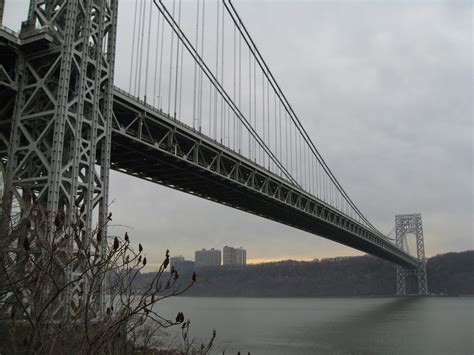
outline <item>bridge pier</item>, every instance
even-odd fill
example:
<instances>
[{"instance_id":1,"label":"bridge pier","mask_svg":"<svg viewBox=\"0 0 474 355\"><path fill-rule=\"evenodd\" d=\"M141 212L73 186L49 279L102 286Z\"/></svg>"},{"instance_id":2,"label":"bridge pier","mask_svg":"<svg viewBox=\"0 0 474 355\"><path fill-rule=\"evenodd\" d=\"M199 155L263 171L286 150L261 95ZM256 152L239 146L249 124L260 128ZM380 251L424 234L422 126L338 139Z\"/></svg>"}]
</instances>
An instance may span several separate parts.
<instances>
[{"instance_id":1,"label":"bridge pier","mask_svg":"<svg viewBox=\"0 0 474 355\"><path fill-rule=\"evenodd\" d=\"M420 262L417 268L413 269L408 269L401 266L397 265L397 295L406 295L406 278L410 275L414 274L418 280L418 295L427 295L428 293L427 277L426 272L426 266L422 220L421 214L407 214L405 215L399 215L395 216L396 245L403 250L406 243L406 235L409 233L414 234L416 238L417 258Z\"/></svg>"}]
</instances>

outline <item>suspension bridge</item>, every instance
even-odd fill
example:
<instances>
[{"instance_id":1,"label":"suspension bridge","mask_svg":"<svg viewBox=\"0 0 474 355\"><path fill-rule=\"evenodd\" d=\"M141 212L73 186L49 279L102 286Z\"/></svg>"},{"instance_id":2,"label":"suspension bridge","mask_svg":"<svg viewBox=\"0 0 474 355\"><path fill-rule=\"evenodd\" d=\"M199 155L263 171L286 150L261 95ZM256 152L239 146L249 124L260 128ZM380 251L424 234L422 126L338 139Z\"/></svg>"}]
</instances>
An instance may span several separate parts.
<instances>
[{"instance_id":1,"label":"suspension bridge","mask_svg":"<svg viewBox=\"0 0 474 355\"><path fill-rule=\"evenodd\" d=\"M4 183L3 204L10 207L15 200L23 210L39 203L49 211L49 223L53 225L55 214L62 212L69 221L80 218L86 230L92 230L94 220L103 225L107 218L109 175L111 169L273 220L397 263L397 292L404 295L406 275L413 273L418 277L420 294L427 294L426 272L421 214L396 216L395 239L381 233L358 208L335 177L300 121L247 29L234 4L229 0L184 2L180 0L140 0L123 5L129 15L127 24L118 23L118 0L32 0L27 17L18 33L2 27L0 31L1 60L0 65L0 153ZM405 245L408 232L416 235L417 255L411 255ZM127 26L125 38L117 38L117 26ZM100 242L91 241L92 248L101 249Z\"/></svg>"}]
</instances>

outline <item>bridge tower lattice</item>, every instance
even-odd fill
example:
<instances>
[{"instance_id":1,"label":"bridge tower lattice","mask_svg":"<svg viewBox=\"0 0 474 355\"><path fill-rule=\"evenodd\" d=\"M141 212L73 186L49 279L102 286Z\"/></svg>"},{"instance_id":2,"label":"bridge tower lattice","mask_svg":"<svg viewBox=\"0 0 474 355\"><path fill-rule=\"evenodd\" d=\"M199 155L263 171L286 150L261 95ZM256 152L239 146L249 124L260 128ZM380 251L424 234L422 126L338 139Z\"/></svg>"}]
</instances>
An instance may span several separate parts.
<instances>
[{"instance_id":1,"label":"bridge tower lattice","mask_svg":"<svg viewBox=\"0 0 474 355\"><path fill-rule=\"evenodd\" d=\"M418 293L422 295L428 294L428 290L426 270L426 266L423 231L422 220L421 214L406 214L404 215L399 215L395 216L395 223L396 243L397 247L403 249L406 242L406 235L410 233L415 235L416 240L417 258L420 262L419 266L413 270L407 269L397 264L397 295L406 295L406 278L411 274L415 274L418 279Z\"/></svg>"},{"instance_id":2,"label":"bridge tower lattice","mask_svg":"<svg viewBox=\"0 0 474 355\"><path fill-rule=\"evenodd\" d=\"M17 68L18 76L18 88L12 124L5 181L4 206L8 214L16 207L24 217L34 208L45 215L46 225L43 237L51 240L58 237L57 215L61 216L64 225L74 224L83 226L82 242L91 247L91 254L101 254L105 242L108 199L113 92L113 84L118 0L31 0L28 12L28 19L22 25L20 36L21 43ZM69 292L59 312L69 312L79 304L87 281L83 281ZM65 279L69 280L81 272L81 264L65 266ZM94 222L103 227L100 241L89 238ZM99 313L103 310L104 296L99 293L97 302ZM73 240L67 250L74 250Z\"/></svg>"}]
</instances>

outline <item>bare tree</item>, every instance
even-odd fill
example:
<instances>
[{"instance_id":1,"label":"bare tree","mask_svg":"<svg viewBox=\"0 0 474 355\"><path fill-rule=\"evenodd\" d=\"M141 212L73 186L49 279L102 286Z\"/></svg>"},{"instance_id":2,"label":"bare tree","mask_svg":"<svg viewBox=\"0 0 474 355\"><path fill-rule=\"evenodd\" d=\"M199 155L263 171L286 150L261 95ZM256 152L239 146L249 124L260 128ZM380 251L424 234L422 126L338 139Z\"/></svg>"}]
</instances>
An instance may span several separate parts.
<instances>
[{"instance_id":1,"label":"bare tree","mask_svg":"<svg viewBox=\"0 0 474 355\"><path fill-rule=\"evenodd\" d=\"M189 336L190 325L190 321L188 320L182 324L181 328L181 332L183 343L180 348L181 354L192 355L197 355L208 354L212 348L216 336L216 332L214 329L213 331L211 339L207 344L201 343L197 349L196 346L196 339Z\"/></svg>"},{"instance_id":2,"label":"bare tree","mask_svg":"<svg viewBox=\"0 0 474 355\"><path fill-rule=\"evenodd\" d=\"M165 328L182 325L184 349L181 353L192 354L208 354L215 337L214 333L209 344L200 348L193 347L188 338L189 321L185 321L183 313L179 312L174 320L163 317L157 312L156 304L164 299L182 294L196 282L196 273L190 281L178 283L179 273L172 268L168 273L169 253L167 249L164 259L149 283L139 283L139 276L148 262L142 245L133 246L127 232L123 237L113 236L103 239L104 226L99 226L93 230L85 231L80 218L77 223L67 223L63 212L52 217L36 206L26 212L22 212L12 217L11 211L1 214L9 217L2 222L0 238L0 353L20 353L61 354L65 352L79 354L133 353L137 349L151 348L158 345L156 340ZM54 227L48 224L47 220L53 220ZM113 218L109 214L108 223Z\"/></svg>"}]
</instances>

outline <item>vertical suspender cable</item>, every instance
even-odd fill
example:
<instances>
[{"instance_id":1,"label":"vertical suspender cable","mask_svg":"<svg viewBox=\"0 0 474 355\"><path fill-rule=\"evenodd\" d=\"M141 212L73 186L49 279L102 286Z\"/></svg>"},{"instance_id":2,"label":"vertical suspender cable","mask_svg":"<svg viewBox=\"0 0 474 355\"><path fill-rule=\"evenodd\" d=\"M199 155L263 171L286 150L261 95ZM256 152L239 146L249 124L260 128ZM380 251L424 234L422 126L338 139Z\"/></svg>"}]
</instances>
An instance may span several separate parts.
<instances>
[{"instance_id":1,"label":"vertical suspender cable","mask_svg":"<svg viewBox=\"0 0 474 355\"><path fill-rule=\"evenodd\" d=\"M156 29L157 37L157 41L155 49L154 64L154 80L153 101L153 106L157 107L156 106L155 104L156 96L157 80L158 60L159 39L160 33L160 14L158 11L157 20L157 25Z\"/></svg>"},{"instance_id":2,"label":"vertical suspender cable","mask_svg":"<svg viewBox=\"0 0 474 355\"><path fill-rule=\"evenodd\" d=\"M130 71L129 86L129 92L132 92L132 82L133 74L132 76L134 66L135 46L136 26L137 19L137 15L138 1L135 1L134 21L133 29L132 42L131 61Z\"/></svg>"},{"instance_id":3,"label":"vertical suspender cable","mask_svg":"<svg viewBox=\"0 0 474 355\"><path fill-rule=\"evenodd\" d=\"M178 109L178 118L181 119L182 119L181 111L182 103L182 93L183 89L182 85L183 77L183 56L184 48L183 50L183 45L181 42L180 47L181 45L180 58L180 70L179 89ZM180 8L181 6L181 0L180 1Z\"/></svg>"},{"instance_id":4,"label":"vertical suspender cable","mask_svg":"<svg viewBox=\"0 0 474 355\"><path fill-rule=\"evenodd\" d=\"M199 90L200 97L199 100L199 132L203 131L202 130L202 123L203 101L203 71L200 67L199 74L200 79ZM203 58L204 54L204 42L205 20L205 4L206 0L203 0L202 13L202 17L201 38L201 58Z\"/></svg>"},{"instance_id":5,"label":"vertical suspender cable","mask_svg":"<svg viewBox=\"0 0 474 355\"><path fill-rule=\"evenodd\" d=\"M287 112L288 111L284 110L285 118L285 164L288 168L289 164L288 153L288 135L289 137L288 130L288 121Z\"/></svg>"},{"instance_id":6,"label":"vertical suspender cable","mask_svg":"<svg viewBox=\"0 0 474 355\"><path fill-rule=\"evenodd\" d=\"M222 7L222 23L221 44L221 78L222 86L225 87L224 76L224 44L225 30L224 26L225 26L224 12L225 10L223 6ZM221 99L221 116L220 120L221 124L221 142L225 142L225 127L224 106L224 100Z\"/></svg>"},{"instance_id":7,"label":"vertical suspender cable","mask_svg":"<svg viewBox=\"0 0 474 355\"><path fill-rule=\"evenodd\" d=\"M307 174L306 155L306 146L303 142L302 147L302 180L303 180L302 184L305 190L307 189Z\"/></svg>"},{"instance_id":8,"label":"vertical suspender cable","mask_svg":"<svg viewBox=\"0 0 474 355\"><path fill-rule=\"evenodd\" d=\"M336 207L336 197L335 190L335 186L331 181L331 198L332 206L335 207Z\"/></svg>"},{"instance_id":9,"label":"vertical suspender cable","mask_svg":"<svg viewBox=\"0 0 474 355\"><path fill-rule=\"evenodd\" d=\"M296 136L297 142L297 153L296 160L297 158L298 171L297 175L299 180L298 180L301 186L302 184L302 179L301 168L302 162L301 164L302 151L301 140L301 136L300 134ZM297 132L295 129L295 133Z\"/></svg>"},{"instance_id":10,"label":"vertical suspender cable","mask_svg":"<svg viewBox=\"0 0 474 355\"><path fill-rule=\"evenodd\" d=\"M139 56L140 50L139 52L140 44L140 36L142 23L141 18L143 3L146 0L138 0L140 1L138 18L137 41L136 55L135 72L134 89L132 94L137 95L137 89L139 77L139 62L140 58Z\"/></svg>"},{"instance_id":11,"label":"vertical suspender cable","mask_svg":"<svg viewBox=\"0 0 474 355\"><path fill-rule=\"evenodd\" d=\"M172 83L172 70L173 60L174 40L174 32L173 30L171 34L170 53L169 78L168 83L169 84L168 89L168 106L167 110L169 116L171 112L171 103ZM173 0L172 11L172 15L174 19L175 13L175 0Z\"/></svg>"},{"instance_id":12,"label":"vertical suspender cable","mask_svg":"<svg viewBox=\"0 0 474 355\"><path fill-rule=\"evenodd\" d=\"M311 191L311 183L310 176L311 166L309 160L309 150L307 146L305 144L305 173L306 185L308 190Z\"/></svg>"},{"instance_id":13,"label":"vertical suspender cable","mask_svg":"<svg viewBox=\"0 0 474 355\"><path fill-rule=\"evenodd\" d=\"M282 146L282 119L281 108L281 104L279 104L279 140L278 144L280 152L280 160L283 161ZM280 177L281 175L281 170L280 172Z\"/></svg>"},{"instance_id":14,"label":"vertical suspender cable","mask_svg":"<svg viewBox=\"0 0 474 355\"><path fill-rule=\"evenodd\" d=\"M213 82L209 81L209 114L208 112L209 120L209 137L212 138L212 98L213 94L212 87L212 83Z\"/></svg>"},{"instance_id":15,"label":"vertical suspender cable","mask_svg":"<svg viewBox=\"0 0 474 355\"><path fill-rule=\"evenodd\" d=\"M197 112L197 98L198 92L196 87L197 79L197 63L195 60L194 65L194 70L193 91L193 101L192 122L192 126L195 130L196 128ZM199 16L200 4L200 0L197 0L196 22L195 46L197 49L199 44L199 42L198 44L199 36Z\"/></svg>"},{"instance_id":16,"label":"vertical suspender cable","mask_svg":"<svg viewBox=\"0 0 474 355\"><path fill-rule=\"evenodd\" d=\"M289 154L290 167L290 171L293 175L294 174L293 165L294 167L293 150L293 142L292 125L292 121L290 120L288 120L289 124L289 150L290 156ZM286 113L286 110L285 111Z\"/></svg>"},{"instance_id":17,"label":"vertical suspender cable","mask_svg":"<svg viewBox=\"0 0 474 355\"><path fill-rule=\"evenodd\" d=\"M316 167L317 185L317 195L320 199L321 197L321 179L319 166L319 162L317 160L316 162Z\"/></svg>"},{"instance_id":18,"label":"vertical suspender cable","mask_svg":"<svg viewBox=\"0 0 474 355\"><path fill-rule=\"evenodd\" d=\"M251 126L253 121L252 116L252 84L251 75L252 71L251 64L251 54L249 51L248 62L248 69L249 75L248 82L249 86L248 87L249 95L248 99L249 101L248 106L249 104L249 118ZM248 138L248 149L249 159L252 160L252 147L251 136L249 133Z\"/></svg>"},{"instance_id":19,"label":"vertical suspender cable","mask_svg":"<svg viewBox=\"0 0 474 355\"><path fill-rule=\"evenodd\" d=\"M327 195L326 191L327 189L326 174L324 170L321 172L322 178L322 189L323 199L326 203L327 201Z\"/></svg>"},{"instance_id":20,"label":"vertical suspender cable","mask_svg":"<svg viewBox=\"0 0 474 355\"><path fill-rule=\"evenodd\" d=\"M289 112L292 119L295 120L295 125L303 136L305 141L310 147L313 153L320 162L322 167L328 175L328 177L334 184L354 210L359 216L373 231L378 232L376 228L367 220L350 198L332 173L322 157L315 147L301 123L298 119L291 106L286 99L278 84L269 70L268 67L263 59L245 27L242 22L233 5L231 0L226 1L224 0L224 4L233 20L240 24L239 29L242 28L249 39L245 38L250 50L254 51L251 46L252 45L259 59L259 65L262 65L266 69L266 73L268 73L269 77L272 81L272 85L277 92L281 100L285 107ZM227 5L227 2L230 6L230 9ZM245 33L241 32L242 36Z\"/></svg>"},{"instance_id":21,"label":"vertical suspender cable","mask_svg":"<svg viewBox=\"0 0 474 355\"><path fill-rule=\"evenodd\" d=\"M148 27L148 33L147 50L147 54L145 76L145 84L144 101L146 104L147 100L148 80L149 74L148 76L149 71L149 67L150 49L151 32L152 14L152 8L153 2L150 0L149 14Z\"/></svg>"},{"instance_id":22,"label":"vertical suspender cable","mask_svg":"<svg viewBox=\"0 0 474 355\"><path fill-rule=\"evenodd\" d=\"M312 188L312 194L316 196L316 167L314 159L315 159L314 155L311 155L311 162L312 170L311 174Z\"/></svg>"},{"instance_id":23,"label":"vertical suspender cable","mask_svg":"<svg viewBox=\"0 0 474 355\"><path fill-rule=\"evenodd\" d=\"M162 85L162 72L163 64L164 34L164 28L165 20L163 17L162 21L160 37L160 56L159 73L158 94L158 104L160 108L161 110L163 106Z\"/></svg>"},{"instance_id":24,"label":"vertical suspender cable","mask_svg":"<svg viewBox=\"0 0 474 355\"><path fill-rule=\"evenodd\" d=\"M259 130L258 129L257 122L257 92L256 79L257 81L256 68L255 59L254 57L253 64L253 79L254 107L254 121L255 131ZM253 143L254 149L253 148L254 154L254 160L256 163L257 159L257 148L256 141L257 140L253 139Z\"/></svg>"},{"instance_id":25,"label":"vertical suspender cable","mask_svg":"<svg viewBox=\"0 0 474 355\"><path fill-rule=\"evenodd\" d=\"M242 49L241 36L239 36L239 71L238 69L239 75L239 80L238 85L239 91L238 100L238 104L239 110L242 106L242 64L241 66L242 58ZM238 137L239 143L238 142L239 149L239 153L241 152L242 146L242 124L239 125Z\"/></svg>"},{"instance_id":26,"label":"vertical suspender cable","mask_svg":"<svg viewBox=\"0 0 474 355\"><path fill-rule=\"evenodd\" d=\"M271 134L270 115L270 104L269 85L267 80L266 84L267 88L267 131L268 141L268 145L270 148L271 150ZM270 171L270 158L268 155L268 168Z\"/></svg>"},{"instance_id":27,"label":"vertical suspender cable","mask_svg":"<svg viewBox=\"0 0 474 355\"><path fill-rule=\"evenodd\" d=\"M299 156L300 172L300 176L301 184L303 187L304 183L304 170L303 163L304 155L303 144L302 142L303 138L301 134L299 136L299 149L300 151Z\"/></svg>"},{"instance_id":28,"label":"vertical suspender cable","mask_svg":"<svg viewBox=\"0 0 474 355\"><path fill-rule=\"evenodd\" d=\"M140 42L139 67L138 90L137 96L140 98L141 90L142 70L143 60L143 53L144 39L145 33L144 35L146 22L145 20L146 16L146 5L145 0L142 3L143 11L141 16L141 20L140 20L142 24L141 27L141 32L140 36L141 36Z\"/></svg>"},{"instance_id":29,"label":"vertical suspender cable","mask_svg":"<svg viewBox=\"0 0 474 355\"><path fill-rule=\"evenodd\" d=\"M306 144L305 147L305 165L304 163L305 169L305 176L307 188L309 191L311 187L310 182L310 169L311 165L309 163L309 150Z\"/></svg>"},{"instance_id":30,"label":"vertical suspender cable","mask_svg":"<svg viewBox=\"0 0 474 355\"><path fill-rule=\"evenodd\" d=\"M265 117L266 119L265 112L265 87L264 82L265 84L264 78L264 74L262 71L262 113L263 133L263 139L266 144L266 122ZM266 158L264 153L262 150L262 165L265 166L266 160Z\"/></svg>"},{"instance_id":31,"label":"vertical suspender cable","mask_svg":"<svg viewBox=\"0 0 474 355\"><path fill-rule=\"evenodd\" d=\"M302 181L303 179L302 185L306 191L307 188L307 181L306 176L307 172L306 159L306 145L304 144L302 144Z\"/></svg>"},{"instance_id":32,"label":"vertical suspender cable","mask_svg":"<svg viewBox=\"0 0 474 355\"><path fill-rule=\"evenodd\" d=\"M278 153L277 138L278 131L277 118L277 111L276 94L274 94L274 108L273 112L274 118L274 140L275 154L278 160L279 159L281 162L281 156L280 158Z\"/></svg>"},{"instance_id":33,"label":"vertical suspender cable","mask_svg":"<svg viewBox=\"0 0 474 355\"><path fill-rule=\"evenodd\" d=\"M299 137L300 139L301 135L298 135L298 128L295 122L295 127L294 131L295 137L295 163L297 180L299 184L301 183L300 180L300 173L299 175L300 168L300 164L299 159L300 155L299 154L300 142Z\"/></svg>"},{"instance_id":34,"label":"vertical suspender cable","mask_svg":"<svg viewBox=\"0 0 474 355\"><path fill-rule=\"evenodd\" d=\"M177 34L179 41L180 39L194 59L197 60L200 66L203 70L211 83L221 96L231 106L233 111L238 115L239 119L251 133L258 142L263 151L270 156L279 167L284 170L286 177L294 184L299 186L298 184L276 158L272 152L265 143L253 129L250 125L248 121L239 109L231 99L227 92L225 91L220 83L206 64L198 54L186 36L178 25L161 0L157 4L157 0L153 0L156 6L164 16L167 22L171 25L173 32Z\"/></svg>"},{"instance_id":35,"label":"vertical suspender cable","mask_svg":"<svg viewBox=\"0 0 474 355\"><path fill-rule=\"evenodd\" d=\"M266 119L266 127L267 127L266 131L267 137L266 136L267 143L270 147L270 133L269 114L269 102L270 100L268 86L268 82L264 80L265 77L262 71L263 76L262 85L263 83L264 90L265 92L265 85L267 89L266 92L266 117L265 114L263 118L264 122ZM269 162L268 160L268 166L267 166L269 169Z\"/></svg>"},{"instance_id":36,"label":"vertical suspender cable","mask_svg":"<svg viewBox=\"0 0 474 355\"><path fill-rule=\"evenodd\" d=\"M293 168L296 180L298 180L297 177L298 170L297 157L297 136L296 134L297 128L294 122L293 121L289 122L292 124L293 130L292 138L293 140L293 144L292 148L294 153L294 156L292 153ZM294 124L294 128L293 126Z\"/></svg>"},{"instance_id":37,"label":"vertical suspender cable","mask_svg":"<svg viewBox=\"0 0 474 355\"><path fill-rule=\"evenodd\" d=\"M175 76L174 97L174 116L173 114L175 121L177 118L177 114L178 92L178 84L179 72L180 50L180 43L179 39L177 39L176 48L176 65ZM181 18L181 0L178 0L178 26L180 26Z\"/></svg>"},{"instance_id":38,"label":"vertical suspender cable","mask_svg":"<svg viewBox=\"0 0 474 355\"><path fill-rule=\"evenodd\" d=\"M219 9L220 5L220 0L216 0L217 4L217 12L216 33L216 60L215 75L217 80L219 80L219 21L220 13ZM217 100L218 102L217 88L215 88L214 93L214 138L217 142Z\"/></svg>"},{"instance_id":39,"label":"vertical suspender cable","mask_svg":"<svg viewBox=\"0 0 474 355\"><path fill-rule=\"evenodd\" d=\"M233 100L235 103L236 99L236 28L234 24L233 29ZM236 135L237 131L236 122L236 117L234 112L233 117L233 149L235 152L237 148Z\"/></svg>"}]
</instances>

